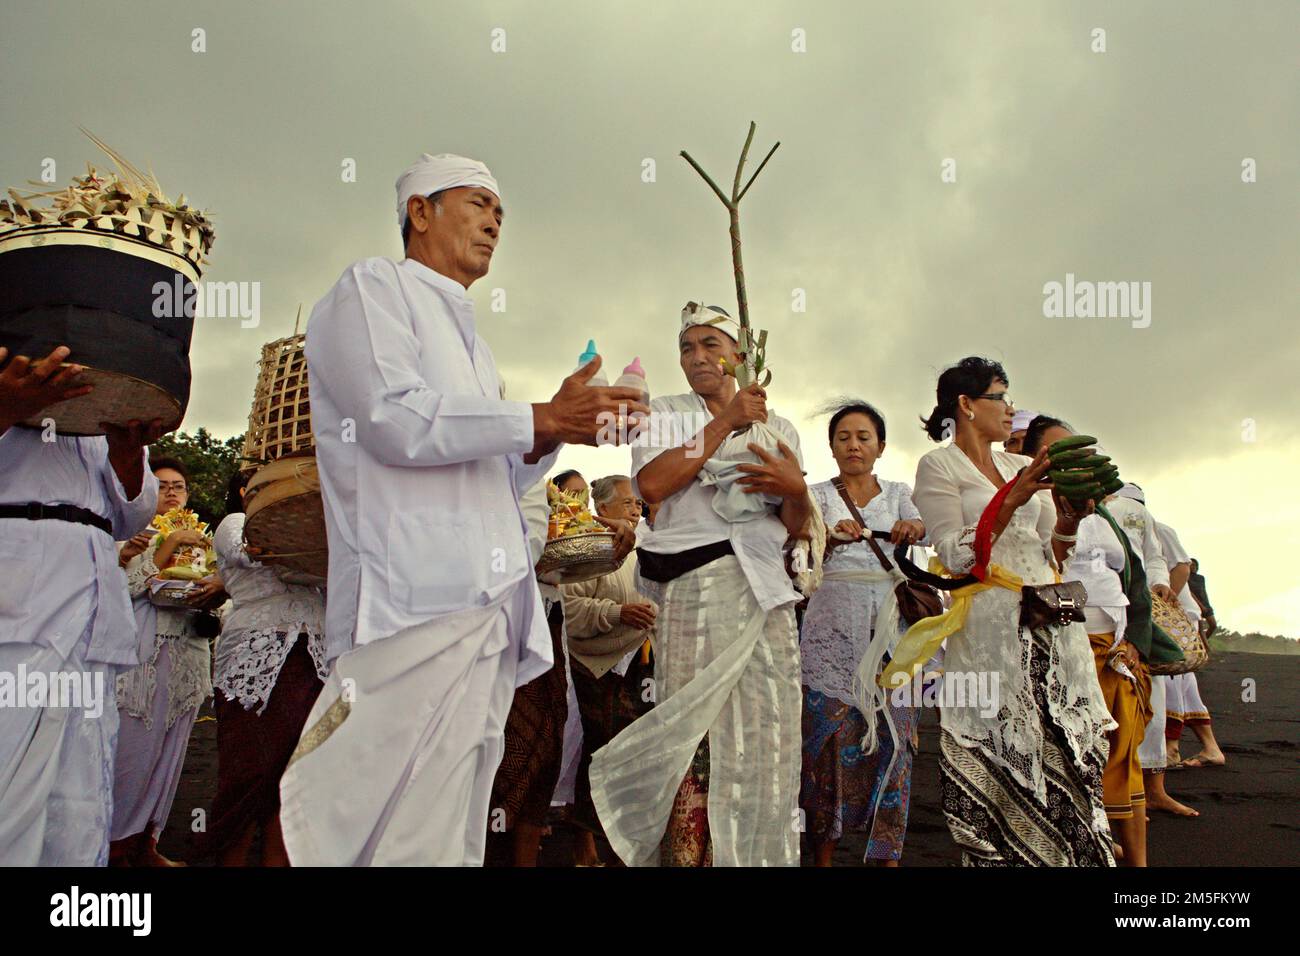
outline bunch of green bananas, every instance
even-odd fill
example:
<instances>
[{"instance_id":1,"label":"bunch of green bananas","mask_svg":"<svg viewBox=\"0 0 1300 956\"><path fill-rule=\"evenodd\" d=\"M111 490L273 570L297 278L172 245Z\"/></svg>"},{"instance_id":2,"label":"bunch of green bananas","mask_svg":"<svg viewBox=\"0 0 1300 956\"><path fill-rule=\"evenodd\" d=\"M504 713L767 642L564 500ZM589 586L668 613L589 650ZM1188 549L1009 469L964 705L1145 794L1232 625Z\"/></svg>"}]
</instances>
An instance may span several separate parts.
<instances>
[{"instance_id":1,"label":"bunch of green bananas","mask_svg":"<svg viewBox=\"0 0 1300 956\"><path fill-rule=\"evenodd\" d=\"M1123 484L1119 477L1117 468L1106 455L1097 454L1095 446L1097 439L1088 435L1074 435L1056 442L1050 446L1048 451L1050 466L1048 475L1060 494L1073 505L1084 505L1089 499L1098 500L1119 490Z\"/></svg>"}]
</instances>

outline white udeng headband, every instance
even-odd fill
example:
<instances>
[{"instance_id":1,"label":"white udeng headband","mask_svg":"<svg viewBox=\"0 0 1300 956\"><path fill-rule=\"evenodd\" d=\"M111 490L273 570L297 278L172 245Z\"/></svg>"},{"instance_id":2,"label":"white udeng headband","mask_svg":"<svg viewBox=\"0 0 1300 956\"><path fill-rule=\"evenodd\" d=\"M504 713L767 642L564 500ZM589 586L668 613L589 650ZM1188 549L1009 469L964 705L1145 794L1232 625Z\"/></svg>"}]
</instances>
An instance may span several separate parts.
<instances>
[{"instance_id":1,"label":"white udeng headband","mask_svg":"<svg viewBox=\"0 0 1300 956\"><path fill-rule=\"evenodd\" d=\"M716 327L728 335L735 341L739 342L739 324L731 317L721 312L694 302L688 302L681 312L682 324L679 333L679 342L682 335L690 328L701 325L706 325Z\"/></svg>"},{"instance_id":2,"label":"white udeng headband","mask_svg":"<svg viewBox=\"0 0 1300 956\"><path fill-rule=\"evenodd\" d=\"M397 193L397 211L400 226L404 228L406 223L408 201L413 195L426 196L443 190L465 186L478 186L491 190L500 200L501 194L498 184L486 165L481 162L465 157L447 153L434 155L424 153L414 164L406 169L398 178L395 185Z\"/></svg>"}]
</instances>

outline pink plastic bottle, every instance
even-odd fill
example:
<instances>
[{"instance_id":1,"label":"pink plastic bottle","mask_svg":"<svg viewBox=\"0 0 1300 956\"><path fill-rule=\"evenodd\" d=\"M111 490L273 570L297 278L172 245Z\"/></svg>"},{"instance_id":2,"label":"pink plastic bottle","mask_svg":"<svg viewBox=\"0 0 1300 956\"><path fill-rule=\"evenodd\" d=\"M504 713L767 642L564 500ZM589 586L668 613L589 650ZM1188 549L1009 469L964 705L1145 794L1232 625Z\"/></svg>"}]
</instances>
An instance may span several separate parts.
<instances>
[{"instance_id":1,"label":"pink plastic bottle","mask_svg":"<svg viewBox=\"0 0 1300 956\"><path fill-rule=\"evenodd\" d=\"M619 378L613 383L615 387L633 388L640 392L640 401L647 405L650 400L646 378L638 357L634 357L633 361L625 368Z\"/></svg>"}]
</instances>

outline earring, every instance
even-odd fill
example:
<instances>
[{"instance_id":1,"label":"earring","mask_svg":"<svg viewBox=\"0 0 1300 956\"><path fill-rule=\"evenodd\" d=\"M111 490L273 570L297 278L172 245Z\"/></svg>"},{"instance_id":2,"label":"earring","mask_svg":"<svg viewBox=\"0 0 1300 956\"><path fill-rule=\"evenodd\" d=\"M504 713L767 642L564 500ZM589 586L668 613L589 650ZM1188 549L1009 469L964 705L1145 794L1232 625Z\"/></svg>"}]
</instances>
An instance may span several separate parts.
<instances>
[{"instance_id":1,"label":"earring","mask_svg":"<svg viewBox=\"0 0 1300 956\"><path fill-rule=\"evenodd\" d=\"M975 416L973 412L973 410L972 412L968 412L967 415L968 420L974 421Z\"/></svg>"}]
</instances>

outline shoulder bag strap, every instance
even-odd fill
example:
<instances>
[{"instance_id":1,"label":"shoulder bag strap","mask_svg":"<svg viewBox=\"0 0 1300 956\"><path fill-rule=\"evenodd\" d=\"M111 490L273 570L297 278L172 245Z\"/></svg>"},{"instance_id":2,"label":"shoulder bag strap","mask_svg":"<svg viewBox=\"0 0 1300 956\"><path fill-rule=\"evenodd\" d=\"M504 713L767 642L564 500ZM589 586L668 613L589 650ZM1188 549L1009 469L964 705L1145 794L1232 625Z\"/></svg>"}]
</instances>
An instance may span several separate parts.
<instances>
[{"instance_id":1,"label":"shoulder bag strap","mask_svg":"<svg viewBox=\"0 0 1300 956\"><path fill-rule=\"evenodd\" d=\"M864 531L864 539L872 549L886 573L892 573L893 567L874 538L862 515L849 495L841 477L837 476L832 479L832 482L851 514Z\"/></svg>"}]
</instances>

